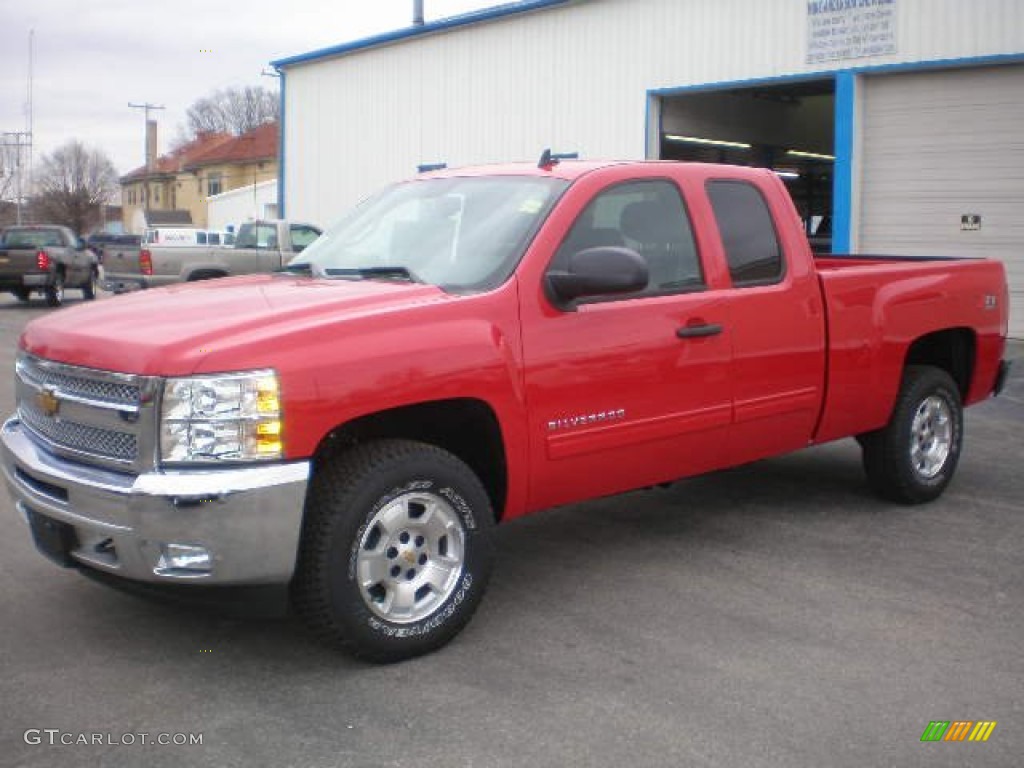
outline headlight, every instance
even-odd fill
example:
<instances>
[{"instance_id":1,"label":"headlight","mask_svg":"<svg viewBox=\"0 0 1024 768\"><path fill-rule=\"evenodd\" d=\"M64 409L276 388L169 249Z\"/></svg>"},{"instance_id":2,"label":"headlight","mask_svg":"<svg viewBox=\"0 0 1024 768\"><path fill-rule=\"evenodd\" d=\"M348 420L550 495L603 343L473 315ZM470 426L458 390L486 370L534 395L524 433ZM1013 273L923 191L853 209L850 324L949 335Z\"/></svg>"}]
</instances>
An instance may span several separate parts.
<instances>
[{"instance_id":1,"label":"headlight","mask_svg":"<svg viewBox=\"0 0 1024 768\"><path fill-rule=\"evenodd\" d=\"M262 370L243 373L168 379L165 383L162 402L160 430L160 453L164 463L190 462L241 462L279 459L283 456L281 415L278 378L274 371Z\"/></svg>"}]
</instances>

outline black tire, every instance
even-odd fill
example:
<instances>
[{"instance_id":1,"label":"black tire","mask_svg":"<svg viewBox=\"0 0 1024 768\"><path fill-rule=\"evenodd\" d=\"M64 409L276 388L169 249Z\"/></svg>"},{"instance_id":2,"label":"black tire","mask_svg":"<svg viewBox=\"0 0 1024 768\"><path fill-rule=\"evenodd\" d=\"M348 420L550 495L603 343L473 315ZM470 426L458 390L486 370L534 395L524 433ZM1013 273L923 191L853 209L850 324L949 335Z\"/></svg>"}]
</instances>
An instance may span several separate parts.
<instances>
[{"instance_id":1,"label":"black tire","mask_svg":"<svg viewBox=\"0 0 1024 768\"><path fill-rule=\"evenodd\" d=\"M31 292L29 289L23 288L12 290L12 293L18 301L23 302L27 302L30 300Z\"/></svg>"},{"instance_id":2,"label":"black tire","mask_svg":"<svg viewBox=\"0 0 1024 768\"><path fill-rule=\"evenodd\" d=\"M940 496L953 478L961 452L963 436L963 412L959 390L952 378L943 370L928 366L909 366L905 371L901 388L888 425L881 430L860 436L864 467L870 487L883 498L903 504L917 504L932 501Z\"/></svg>"},{"instance_id":3,"label":"black tire","mask_svg":"<svg viewBox=\"0 0 1024 768\"><path fill-rule=\"evenodd\" d=\"M219 272L200 271L190 275L187 281L190 282L195 281L216 279L226 277L226 274Z\"/></svg>"},{"instance_id":4,"label":"black tire","mask_svg":"<svg viewBox=\"0 0 1024 768\"><path fill-rule=\"evenodd\" d=\"M452 639L467 624L483 596L493 565L493 513L488 495L472 470L455 456L434 446L405 440L381 440L347 450L322 464L311 479L296 573L291 587L295 609L318 635L366 660L385 664L432 652ZM396 606L402 593L409 602L409 615L402 616ZM440 589L431 585L429 575L444 582Z\"/></svg>"},{"instance_id":5,"label":"black tire","mask_svg":"<svg viewBox=\"0 0 1024 768\"><path fill-rule=\"evenodd\" d=\"M96 298L98 290L98 274L96 270L90 270L90 274L88 280L82 287L83 296L84 300L92 301Z\"/></svg>"},{"instance_id":6,"label":"black tire","mask_svg":"<svg viewBox=\"0 0 1024 768\"><path fill-rule=\"evenodd\" d=\"M45 288L45 297L47 304L51 307L58 307L63 304L65 291L65 277L63 271L57 271L54 276L53 283Z\"/></svg>"}]
</instances>

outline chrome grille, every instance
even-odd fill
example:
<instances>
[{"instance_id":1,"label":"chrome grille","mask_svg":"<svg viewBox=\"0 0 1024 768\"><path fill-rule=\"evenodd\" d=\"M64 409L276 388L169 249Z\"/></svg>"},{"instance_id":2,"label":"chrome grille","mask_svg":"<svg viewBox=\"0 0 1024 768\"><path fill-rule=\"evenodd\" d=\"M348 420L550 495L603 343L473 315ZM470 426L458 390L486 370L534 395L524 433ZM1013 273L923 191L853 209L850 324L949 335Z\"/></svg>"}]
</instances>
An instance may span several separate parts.
<instances>
[{"instance_id":1,"label":"chrome grille","mask_svg":"<svg viewBox=\"0 0 1024 768\"><path fill-rule=\"evenodd\" d=\"M87 375L71 375L30 357L25 356L20 363L19 371L24 379L40 388L47 388L58 390L63 394L81 398L131 406L138 406L140 397L140 390L138 385L123 381L105 380L98 378L92 378Z\"/></svg>"},{"instance_id":2,"label":"chrome grille","mask_svg":"<svg viewBox=\"0 0 1024 768\"><path fill-rule=\"evenodd\" d=\"M135 435L51 418L42 413L30 402L21 402L19 412L23 423L40 436L58 446L72 450L109 458L122 462L133 462L137 455L137 439Z\"/></svg>"},{"instance_id":3,"label":"chrome grille","mask_svg":"<svg viewBox=\"0 0 1024 768\"><path fill-rule=\"evenodd\" d=\"M144 471L154 465L156 426L155 402L159 387L159 379L112 372L54 362L22 353L18 358L16 366L16 385L19 416L27 429L45 446L54 453L85 462L120 470Z\"/></svg>"}]
</instances>

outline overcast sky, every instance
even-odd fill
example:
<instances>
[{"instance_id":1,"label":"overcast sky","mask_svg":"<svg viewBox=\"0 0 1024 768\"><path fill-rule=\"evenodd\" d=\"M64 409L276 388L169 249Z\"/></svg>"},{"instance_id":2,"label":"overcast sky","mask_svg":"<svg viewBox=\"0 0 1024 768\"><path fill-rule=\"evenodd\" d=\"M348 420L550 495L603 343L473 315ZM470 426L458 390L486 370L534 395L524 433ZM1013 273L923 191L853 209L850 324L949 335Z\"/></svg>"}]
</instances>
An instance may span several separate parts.
<instances>
[{"instance_id":1,"label":"overcast sky","mask_svg":"<svg viewBox=\"0 0 1024 768\"><path fill-rule=\"evenodd\" d=\"M272 60L411 25L413 0L0 0L0 132L27 131L30 30L34 30L33 103L34 158L39 158L73 137L106 152L121 175L143 164L144 122L143 111L129 108L128 102L164 105L167 109L154 113L159 122L159 151L165 152L190 103L218 88L254 85L276 88L276 80L259 74ZM491 0L424 0L427 21L499 4Z\"/></svg>"}]
</instances>

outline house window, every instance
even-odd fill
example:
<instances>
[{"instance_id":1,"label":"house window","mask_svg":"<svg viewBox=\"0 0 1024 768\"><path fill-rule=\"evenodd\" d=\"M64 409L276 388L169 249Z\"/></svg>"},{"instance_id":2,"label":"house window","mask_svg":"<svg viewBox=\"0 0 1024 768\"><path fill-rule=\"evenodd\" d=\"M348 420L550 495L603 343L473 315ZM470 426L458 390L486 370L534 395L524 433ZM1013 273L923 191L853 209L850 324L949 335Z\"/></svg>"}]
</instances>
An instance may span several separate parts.
<instances>
[{"instance_id":1,"label":"house window","mask_svg":"<svg viewBox=\"0 0 1024 768\"><path fill-rule=\"evenodd\" d=\"M156 186L153 191L154 198L154 202L159 205L160 199L160 187Z\"/></svg>"},{"instance_id":2,"label":"house window","mask_svg":"<svg viewBox=\"0 0 1024 768\"><path fill-rule=\"evenodd\" d=\"M207 181L207 191L208 197L222 193L222 174L218 172L216 173L209 173Z\"/></svg>"}]
</instances>

